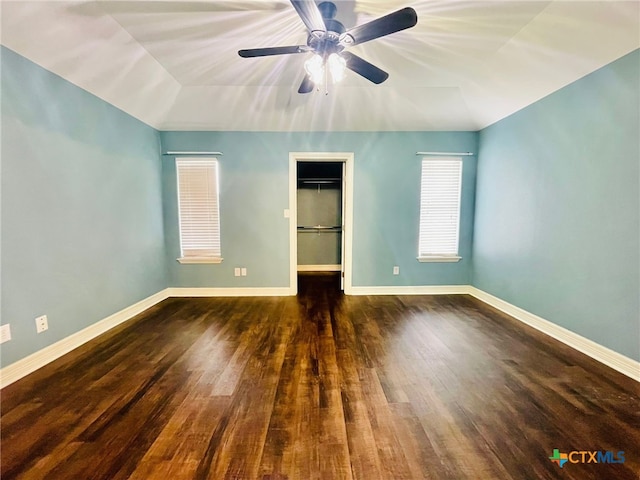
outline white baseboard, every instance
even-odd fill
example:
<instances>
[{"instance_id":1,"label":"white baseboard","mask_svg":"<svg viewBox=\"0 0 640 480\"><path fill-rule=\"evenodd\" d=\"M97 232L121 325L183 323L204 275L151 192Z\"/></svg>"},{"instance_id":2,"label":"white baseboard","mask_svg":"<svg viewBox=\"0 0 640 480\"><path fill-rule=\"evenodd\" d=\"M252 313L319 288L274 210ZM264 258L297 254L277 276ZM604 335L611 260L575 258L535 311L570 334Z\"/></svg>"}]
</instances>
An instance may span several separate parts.
<instances>
[{"instance_id":1,"label":"white baseboard","mask_svg":"<svg viewBox=\"0 0 640 480\"><path fill-rule=\"evenodd\" d=\"M288 286L283 288L167 288L111 315L81 330L14 363L0 369L0 389L22 378L122 323L141 313L156 304L170 297L226 297L253 296L288 296L293 294Z\"/></svg>"},{"instance_id":2,"label":"white baseboard","mask_svg":"<svg viewBox=\"0 0 640 480\"><path fill-rule=\"evenodd\" d=\"M109 330L141 313L156 304L168 298L167 288L115 313L89 326L14 363L0 369L0 389L9 385L93 339Z\"/></svg>"},{"instance_id":3,"label":"white baseboard","mask_svg":"<svg viewBox=\"0 0 640 480\"><path fill-rule=\"evenodd\" d=\"M640 362L634 360L599 344L580 335L490 294L470 285L455 285L451 286L401 286L365 287L361 286L351 287L347 293L353 295L426 295L449 294L468 294L524 323L577 350L627 376L640 382Z\"/></svg>"},{"instance_id":4,"label":"white baseboard","mask_svg":"<svg viewBox=\"0 0 640 480\"><path fill-rule=\"evenodd\" d=\"M451 285L447 286L436 285L432 286L352 286L346 293L353 295L429 295L452 294L468 294L469 285Z\"/></svg>"},{"instance_id":5,"label":"white baseboard","mask_svg":"<svg viewBox=\"0 0 640 480\"><path fill-rule=\"evenodd\" d=\"M219 288L210 288L206 287L198 288L189 288L173 287L167 289L168 297L239 297L262 296L286 296L295 295L290 287L254 287L232 288L223 287Z\"/></svg>"},{"instance_id":6,"label":"white baseboard","mask_svg":"<svg viewBox=\"0 0 640 480\"><path fill-rule=\"evenodd\" d=\"M141 313L156 304L170 297L228 297L251 296L285 296L296 295L290 287L277 287L275 288L167 288L111 315L88 327L18 361L0 369L0 389L11 384L107 331ZM577 350L629 377L640 382L640 363L553 323L472 286L466 285L453 285L451 286L388 286L376 287L362 286L352 287L348 293L352 295L417 295L468 294L528 325Z\"/></svg>"},{"instance_id":7,"label":"white baseboard","mask_svg":"<svg viewBox=\"0 0 640 480\"><path fill-rule=\"evenodd\" d=\"M322 265L297 265L297 272L340 272L342 268L339 264L334 265L330 264Z\"/></svg>"},{"instance_id":8,"label":"white baseboard","mask_svg":"<svg viewBox=\"0 0 640 480\"><path fill-rule=\"evenodd\" d=\"M475 287L468 286L468 293L483 302L496 308L522 322L583 353L623 374L635 380L640 382L640 362L636 361L556 324L520 308Z\"/></svg>"}]
</instances>

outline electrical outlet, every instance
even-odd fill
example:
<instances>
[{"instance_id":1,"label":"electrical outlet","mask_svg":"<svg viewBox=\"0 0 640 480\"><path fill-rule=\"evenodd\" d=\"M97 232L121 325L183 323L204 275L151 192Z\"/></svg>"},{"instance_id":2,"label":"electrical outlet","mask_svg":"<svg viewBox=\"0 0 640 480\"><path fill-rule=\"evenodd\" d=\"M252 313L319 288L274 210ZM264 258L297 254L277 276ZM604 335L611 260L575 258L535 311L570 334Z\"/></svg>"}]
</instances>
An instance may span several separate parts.
<instances>
[{"instance_id":1,"label":"electrical outlet","mask_svg":"<svg viewBox=\"0 0 640 480\"><path fill-rule=\"evenodd\" d=\"M48 320L46 315L42 315L44 316L37 317L35 320L36 325L37 333L41 333L47 330L48 328Z\"/></svg>"},{"instance_id":2,"label":"electrical outlet","mask_svg":"<svg viewBox=\"0 0 640 480\"><path fill-rule=\"evenodd\" d=\"M241 276L247 276L247 268L243 267L241 269Z\"/></svg>"},{"instance_id":3,"label":"electrical outlet","mask_svg":"<svg viewBox=\"0 0 640 480\"><path fill-rule=\"evenodd\" d=\"M11 333L10 326L9 324L5 324L1 326L0 327L0 343L3 343L7 341L11 340Z\"/></svg>"},{"instance_id":4,"label":"electrical outlet","mask_svg":"<svg viewBox=\"0 0 640 480\"><path fill-rule=\"evenodd\" d=\"M399 275L399 266L394 266L393 269L393 275Z\"/></svg>"},{"instance_id":5,"label":"electrical outlet","mask_svg":"<svg viewBox=\"0 0 640 480\"><path fill-rule=\"evenodd\" d=\"M241 276L241 269L239 267L235 267L237 268L234 268L234 276L237 277Z\"/></svg>"}]
</instances>

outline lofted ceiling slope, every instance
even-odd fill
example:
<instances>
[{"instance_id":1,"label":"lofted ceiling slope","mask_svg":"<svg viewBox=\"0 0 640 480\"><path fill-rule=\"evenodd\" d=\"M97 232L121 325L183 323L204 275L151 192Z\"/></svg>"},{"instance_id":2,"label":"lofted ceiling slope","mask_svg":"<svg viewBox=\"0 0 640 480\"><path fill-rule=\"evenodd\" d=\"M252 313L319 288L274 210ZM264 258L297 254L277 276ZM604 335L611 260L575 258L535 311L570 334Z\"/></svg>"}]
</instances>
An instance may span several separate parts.
<instances>
[{"instance_id":1,"label":"lofted ceiling slope","mask_svg":"<svg viewBox=\"0 0 640 480\"><path fill-rule=\"evenodd\" d=\"M467 0L337 1L337 17L348 29L408 5L418 12L418 24L413 28L354 47L350 50L390 73L387 81L377 86L350 71L342 83L305 95L297 94L306 54L241 59L238 49L303 44L307 41L305 28L290 2L281 0L227 1L189 0L89 0L81 1L2 1L2 44L159 130L331 131L442 130L480 130L597 69L640 47L640 1Z\"/></svg>"}]
</instances>

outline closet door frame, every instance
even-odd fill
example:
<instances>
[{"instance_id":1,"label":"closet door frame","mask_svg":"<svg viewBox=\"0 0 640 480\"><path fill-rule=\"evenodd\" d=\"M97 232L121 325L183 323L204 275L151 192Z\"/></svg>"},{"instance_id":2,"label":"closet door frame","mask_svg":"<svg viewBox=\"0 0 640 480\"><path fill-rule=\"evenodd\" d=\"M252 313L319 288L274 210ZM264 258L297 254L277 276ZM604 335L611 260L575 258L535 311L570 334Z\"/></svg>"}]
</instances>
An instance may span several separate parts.
<instances>
[{"instance_id":1,"label":"closet door frame","mask_svg":"<svg viewBox=\"0 0 640 480\"><path fill-rule=\"evenodd\" d=\"M354 152L289 152L289 208L290 244L290 295L297 295L297 162L342 162L344 166L342 200L343 204L342 221L342 244L341 285L345 294L350 294L352 287L352 270L353 190Z\"/></svg>"}]
</instances>

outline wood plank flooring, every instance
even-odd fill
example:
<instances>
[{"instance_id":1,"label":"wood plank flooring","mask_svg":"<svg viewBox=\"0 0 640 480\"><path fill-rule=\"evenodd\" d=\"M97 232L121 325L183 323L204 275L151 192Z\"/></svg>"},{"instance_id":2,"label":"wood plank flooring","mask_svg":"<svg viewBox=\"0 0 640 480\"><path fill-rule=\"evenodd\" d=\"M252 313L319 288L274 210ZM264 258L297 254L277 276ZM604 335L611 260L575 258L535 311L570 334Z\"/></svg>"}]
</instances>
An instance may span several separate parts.
<instances>
[{"instance_id":1,"label":"wood plank flooring","mask_svg":"<svg viewBox=\"0 0 640 480\"><path fill-rule=\"evenodd\" d=\"M420 296L344 297L331 274L301 276L298 298L173 298L2 390L1 441L1 479L141 479L257 479L261 480L336 479L390 480L405 479L638 479L640 470L640 384L466 296ZM567 463L561 468L549 459L554 451L624 451L625 463Z\"/></svg>"}]
</instances>

